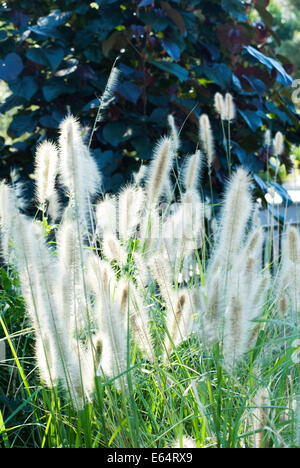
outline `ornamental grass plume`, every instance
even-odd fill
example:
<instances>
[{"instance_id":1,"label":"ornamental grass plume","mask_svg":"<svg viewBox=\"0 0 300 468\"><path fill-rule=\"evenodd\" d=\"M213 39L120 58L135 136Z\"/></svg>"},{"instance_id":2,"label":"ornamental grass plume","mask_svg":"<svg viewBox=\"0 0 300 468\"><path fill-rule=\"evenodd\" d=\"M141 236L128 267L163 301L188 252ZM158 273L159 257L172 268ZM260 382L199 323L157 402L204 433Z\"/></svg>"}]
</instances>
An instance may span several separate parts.
<instances>
[{"instance_id":1,"label":"ornamental grass plume","mask_svg":"<svg viewBox=\"0 0 300 468\"><path fill-rule=\"evenodd\" d=\"M170 127L171 133L171 134L172 147L174 155L176 155L176 154L180 148L181 143L180 141L179 134L177 130L174 118L172 115L169 115L168 118L168 123Z\"/></svg>"},{"instance_id":2,"label":"ornamental grass plume","mask_svg":"<svg viewBox=\"0 0 300 468\"><path fill-rule=\"evenodd\" d=\"M247 228L251 220L253 207L249 189L250 180L246 172L242 169L238 169L232 178L226 192L220 216L218 229L215 239L215 243L205 277L205 285L194 291L194 302L199 305L201 312L199 318L199 329L200 337L210 347L218 341L223 345L224 362L227 368L233 370L253 344L260 328L254 322L263 312L267 298L268 278L263 271L262 262L263 234L260 227L254 227L247 232Z\"/></svg>"},{"instance_id":3,"label":"ornamental grass plume","mask_svg":"<svg viewBox=\"0 0 300 468\"><path fill-rule=\"evenodd\" d=\"M171 138L162 138L158 143L154 151L154 156L149 168L147 184L146 186L147 200L149 206L157 204L167 183L169 175L172 165L174 155L172 149L173 144Z\"/></svg>"},{"instance_id":4,"label":"ornamental grass plume","mask_svg":"<svg viewBox=\"0 0 300 468\"><path fill-rule=\"evenodd\" d=\"M265 132L265 134L264 143L267 148L270 148L272 144L272 137L270 129L267 129Z\"/></svg>"},{"instance_id":5,"label":"ornamental grass plume","mask_svg":"<svg viewBox=\"0 0 300 468\"><path fill-rule=\"evenodd\" d=\"M197 190L198 188L200 178L202 162L202 153L198 150L193 155L188 158L184 168L182 181L184 186L185 190Z\"/></svg>"},{"instance_id":6,"label":"ornamental grass plume","mask_svg":"<svg viewBox=\"0 0 300 468\"><path fill-rule=\"evenodd\" d=\"M28 313L36 338L36 360L41 377L47 387L60 387L78 409L93 398L95 378L126 393L129 388L130 363L138 361L155 366L170 366L173 353L185 342L189 350L191 337L198 340L197 355L217 345L226 370L234 373L256 342L261 326L260 320L266 308L274 281L263 264L264 233L253 211L254 205L250 191L250 176L244 168L238 168L229 180L217 222L214 238L208 241L205 225L206 204L199 193L203 153L197 150L191 155L176 178L182 186L173 186L170 175L174 170L174 156L180 149L179 137L173 118L169 118L171 135L160 139L154 150L154 156L147 171L147 178L137 177L132 185L128 185L117 195L100 195L102 178L91 153L82 138L82 129L75 117L69 116L61 123L58 147L48 141L38 148L36 156L36 198L45 218L48 214L46 207L53 194L57 175L63 187L67 201L56 224L49 235L40 221L31 219L20 212L14 188L4 183L0 183L0 215L3 257L17 268ZM279 276L281 283L277 291L281 302L283 295L295 303L299 297L298 274L300 258L299 233L289 227L284 245L284 255ZM200 121L200 139L210 167L214 157L213 137L208 116L202 115ZM230 97L216 96L216 108L223 115L223 104L227 113L224 119L232 120L234 114ZM166 197L166 186L173 195L171 200ZM160 203L167 199L167 208Z\"/></svg>"},{"instance_id":7,"label":"ornamental grass plume","mask_svg":"<svg viewBox=\"0 0 300 468\"><path fill-rule=\"evenodd\" d=\"M214 104L216 112L220 115L221 120L225 120L226 115L225 102L223 97L218 91L215 95L214 100Z\"/></svg>"},{"instance_id":8,"label":"ornamental grass plume","mask_svg":"<svg viewBox=\"0 0 300 468\"><path fill-rule=\"evenodd\" d=\"M214 100L214 105L216 113L219 114L220 117L222 121L226 121L230 122L235 119L236 115L236 108L234 102L233 97L230 93L226 93L225 97L223 97L218 91L215 95Z\"/></svg>"},{"instance_id":9,"label":"ornamental grass plume","mask_svg":"<svg viewBox=\"0 0 300 468\"><path fill-rule=\"evenodd\" d=\"M36 196L39 207L44 214L46 207L47 202L54 213L55 212L54 207L57 203L57 196L55 188L55 183L58 170L58 151L56 145L49 141L43 141L38 147L36 152L35 163Z\"/></svg>"},{"instance_id":10,"label":"ornamental grass plume","mask_svg":"<svg viewBox=\"0 0 300 468\"><path fill-rule=\"evenodd\" d=\"M22 293L26 301L29 317L37 338L37 362L42 377L48 386L56 385L59 381L77 408L81 407L85 399L89 397L85 392L85 385L83 381L84 365L73 340L72 329L67 321L63 306L57 294L56 283L56 265L53 260L49 247L45 244L43 231L41 225L21 215L17 219L13 236L13 240L16 252L16 257L20 274Z\"/></svg>"},{"instance_id":11,"label":"ornamental grass plume","mask_svg":"<svg viewBox=\"0 0 300 468\"><path fill-rule=\"evenodd\" d=\"M166 329L167 331L164 342L165 352L165 357L168 357L171 353L173 348L175 348L189 337L193 325L192 318L192 311L190 301L188 295L188 291L184 288L182 288L177 291L172 291L170 295L170 302L167 310L166 323Z\"/></svg>"},{"instance_id":12,"label":"ornamental grass plume","mask_svg":"<svg viewBox=\"0 0 300 468\"><path fill-rule=\"evenodd\" d=\"M276 283L276 294L278 307L284 315L287 309L291 310L290 317L296 325L299 323L299 315L300 293L299 287L300 269L300 236L298 230L293 226L287 226L283 240L282 253L282 259Z\"/></svg>"},{"instance_id":13,"label":"ornamental grass plume","mask_svg":"<svg viewBox=\"0 0 300 468\"><path fill-rule=\"evenodd\" d=\"M129 186L120 192L118 199L118 203L119 235L122 240L126 242L131 238L133 238L137 228L140 222L141 213L144 207L145 199L145 195L144 190L140 187Z\"/></svg>"},{"instance_id":14,"label":"ornamental grass plume","mask_svg":"<svg viewBox=\"0 0 300 468\"><path fill-rule=\"evenodd\" d=\"M215 154L213 135L209 118L206 114L202 114L200 118L200 125L199 129L200 133L200 140L202 144L202 147L207 159L207 164L210 171L214 160Z\"/></svg>"},{"instance_id":15,"label":"ornamental grass plume","mask_svg":"<svg viewBox=\"0 0 300 468\"><path fill-rule=\"evenodd\" d=\"M102 376L115 377L120 376L116 381L117 388L127 389L127 385L126 378L122 375L127 369L127 323L125 311L127 299L127 293L122 295L121 301L113 301L113 293L110 291L102 291L101 318L101 335L102 352L97 371L97 376ZM96 311L100 314L100 311Z\"/></svg>"},{"instance_id":16,"label":"ornamental grass plume","mask_svg":"<svg viewBox=\"0 0 300 468\"><path fill-rule=\"evenodd\" d=\"M108 106L109 106L110 102L113 97L113 93L117 86L119 79L120 74L120 70L117 67L113 66L103 93L101 97L100 104L97 115L96 122L99 123L103 118L103 113Z\"/></svg>"},{"instance_id":17,"label":"ornamental grass plume","mask_svg":"<svg viewBox=\"0 0 300 468\"><path fill-rule=\"evenodd\" d=\"M226 120L230 122L235 119L236 113L236 111L234 101L232 96L230 93L226 93L225 98L225 120Z\"/></svg>"},{"instance_id":18,"label":"ornamental grass plume","mask_svg":"<svg viewBox=\"0 0 300 468\"><path fill-rule=\"evenodd\" d=\"M97 113L94 124L90 134L88 148L90 148L92 142L93 136L96 130L97 125L104 120L104 115L106 110L110 104L114 96L114 92L117 86L119 81L120 71L115 65L118 59L118 57L115 61L110 73L106 86L102 95L99 101L99 105Z\"/></svg>"},{"instance_id":19,"label":"ornamental grass plume","mask_svg":"<svg viewBox=\"0 0 300 468\"><path fill-rule=\"evenodd\" d=\"M211 266L220 262L227 272L231 267L241 246L246 230L246 226L249 221L253 207L252 201L250 195L250 180L247 173L244 169L239 168L234 175L229 183L226 191L223 205L220 216L218 232L215 242L215 248L212 257Z\"/></svg>"},{"instance_id":20,"label":"ornamental grass plume","mask_svg":"<svg viewBox=\"0 0 300 468\"><path fill-rule=\"evenodd\" d=\"M96 204L96 233L99 237L103 237L107 235L117 235L117 201L115 196L105 195L105 197Z\"/></svg>"},{"instance_id":21,"label":"ornamental grass plume","mask_svg":"<svg viewBox=\"0 0 300 468\"><path fill-rule=\"evenodd\" d=\"M70 207L76 214L79 224L83 225L84 229L87 230L89 222L91 221L89 208L92 199L100 189L101 181L101 177L95 161L90 154L88 149L82 139L80 126L77 120L73 116L69 116L60 124L60 130L59 145L60 149L59 154L59 168L60 178L69 196L70 202Z\"/></svg>"},{"instance_id":22,"label":"ornamental grass plume","mask_svg":"<svg viewBox=\"0 0 300 468\"><path fill-rule=\"evenodd\" d=\"M15 221L18 216L17 201L16 196L13 189L12 189L4 182L0 182L0 216L1 238L1 254L4 259L6 263L10 263L11 259L10 255L12 251L11 246L11 237L14 230L14 225Z\"/></svg>"},{"instance_id":23,"label":"ornamental grass plume","mask_svg":"<svg viewBox=\"0 0 300 468\"><path fill-rule=\"evenodd\" d=\"M274 155L278 157L279 156L283 153L284 149L284 138L282 133L281 132L277 132L273 141L273 149Z\"/></svg>"}]
</instances>

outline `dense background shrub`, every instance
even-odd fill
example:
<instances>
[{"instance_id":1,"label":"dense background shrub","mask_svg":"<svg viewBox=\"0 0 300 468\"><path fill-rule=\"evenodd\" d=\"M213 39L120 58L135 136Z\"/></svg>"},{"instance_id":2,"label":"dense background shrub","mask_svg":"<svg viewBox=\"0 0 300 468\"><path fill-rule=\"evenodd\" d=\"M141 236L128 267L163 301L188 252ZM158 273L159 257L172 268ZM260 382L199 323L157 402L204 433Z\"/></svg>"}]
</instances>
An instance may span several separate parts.
<instances>
[{"instance_id":1,"label":"dense background shrub","mask_svg":"<svg viewBox=\"0 0 300 468\"><path fill-rule=\"evenodd\" d=\"M235 0L169 1L98 0L90 3L77 0L40 1L12 0L1 7L0 40L0 79L6 81L12 93L0 107L1 114L17 107L7 131L12 142L1 141L1 177L8 176L12 167L17 166L24 174L31 174L33 166L33 152L38 141L54 137L59 123L68 111L79 116L84 125L92 127L100 97L115 58L120 54L119 67L122 73L115 97L109 108L106 123L96 131L92 144L94 155L104 176L105 190L115 190L142 163L151 157L152 147L158 136L166 132L166 118L169 113L173 114L179 127L183 126L183 152L193 152L198 139L198 117L203 111L212 114L215 91L232 92L237 106L237 119L231 132L233 164L242 164L253 172L258 192L268 190L264 178L268 157L264 143L264 128L271 128L273 132L282 131L286 136L286 150L281 160L286 169L290 169L289 148L300 140L298 118L291 100L292 66L287 59L277 61L273 43L280 40L272 29L273 19L267 8L270 1L260 0L245 2ZM217 157L214 164L213 181L216 190L221 191L227 175L227 162L224 150L228 143L223 140L220 124L216 119L213 125L217 143ZM254 23L247 17L255 9L260 20ZM285 192L278 187L284 197Z\"/></svg>"}]
</instances>

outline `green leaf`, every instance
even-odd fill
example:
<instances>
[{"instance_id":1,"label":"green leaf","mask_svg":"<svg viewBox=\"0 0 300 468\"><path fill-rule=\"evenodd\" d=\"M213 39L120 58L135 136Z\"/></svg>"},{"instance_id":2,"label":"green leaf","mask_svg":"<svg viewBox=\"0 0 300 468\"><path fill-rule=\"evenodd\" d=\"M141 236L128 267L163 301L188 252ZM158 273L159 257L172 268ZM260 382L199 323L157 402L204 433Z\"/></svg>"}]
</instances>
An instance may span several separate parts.
<instances>
[{"instance_id":1,"label":"green leaf","mask_svg":"<svg viewBox=\"0 0 300 468\"><path fill-rule=\"evenodd\" d=\"M196 73L200 75L204 74L208 78L218 85L224 89L228 88L232 79L232 73L228 66L223 63L216 63L211 66L201 66L196 68Z\"/></svg>"},{"instance_id":2,"label":"green leaf","mask_svg":"<svg viewBox=\"0 0 300 468\"><path fill-rule=\"evenodd\" d=\"M156 61L154 60L150 60L150 63L157 67L166 72L174 75L178 78L180 82L186 81L189 77L189 73L186 69L175 63L167 61L167 60Z\"/></svg>"},{"instance_id":3,"label":"green leaf","mask_svg":"<svg viewBox=\"0 0 300 468\"><path fill-rule=\"evenodd\" d=\"M137 155L139 159L148 160L152 158L153 150L153 145L148 137L140 136L135 138L131 141L131 143L137 152Z\"/></svg>"},{"instance_id":4,"label":"green leaf","mask_svg":"<svg viewBox=\"0 0 300 468\"><path fill-rule=\"evenodd\" d=\"M10 89L14 92L15 95L22 97L29 101L38 90L39 88L37 83L35 79L31 76L26 76L21 79L17 81L10 85Z\"/></svg>"},{"instance_id":5,"label":"green leaf","mask_svg":"<svg viewBox=\"0 0 300 468\"><path fill-rule=\"evenodd\" d=\"M90 62L100 63L103 57L103 55L101 49L97 46L92 46L85 50L84 49L84 54L87 60L92 61Z\"/></svg>"},{"instance_id":6,"label":"green leaf","mask_svg":"<svg viewBox=\"0 0 300 468\"><path fill-rule=\"evenodd\" d=\"M277 80L282 84L286 86L291 86L293 81L292 77L287 73L281 64L281 63L274 59L265 55L261 52L255 48L251 46L247 46L243 47L247 50L247 52L262 64L266 66L269 70L273 70L274 69L277 71L278 75Z\"/></svg>"},{"instance_id":7,"label":"green leaf","mask_svg":"<svg viewBox=\"0 0 300 468\"><path fill-rule=\"evenodd\" d=\"M240 115L241 115L253 132L254 132L259 128L261 127L263 123L261 118L257 115L257 112L249 110L245 110L243 111L239 110Z\"/></svg>"},{"instance_id":8,"label":"green leaf","mask_svg":"<svg viewBox=\"0 0 300 468\"><path fill-rule=\"evenodd\" d=\"M64 49L58 46L54 46L44 49L44 54L52 70L52 71L56 71L57 69L64 57Z\"/></svg>"},{"instance_id":9,"label":"green leaf","mask_svg":"<svg viewBox=\"0 0 300 468\"><path fill-rule=\"evenodd\" d=\"M33 48L29 48L26 53L26 57L31 61L40 64L38 65L48 66L48 62L45 56L43 49L39 47L31 47Z\"/></svg>"},{"instance_id":10,"label":"green leaf","mask_svg":"<svg viewBox=\"0 0 300 468\"><path fill-rule=\"evenodd\" d=\"M129 139L133 137L133 133L134 133L133 129L131 127L127 127L123 122L111 122L107 124L106 124L104 128L103 129L103 136L107 142L111 144L113 146L118 146L118 144Z\"/></svg>"},{"instance_id":11,"label":"green leaf","mask_svg":"<svg viewBox=\"0 0 300 468\"><path fill-rule=\"evenodd\" d=\"M42 87L42 91L45 98L47 102L50 102L55 99L62 94L68 94L74 92L74 88L69 86L68 84L63 81L61 81L57 79L58 80L52 80L47 83Z\"/></svg>"},{"instance_id":12,"label":"green leaf","mask_svg":"<svg viewBox=\"0 0 300 468\"><path fill-rule=\"evenodd\" d=\"M25 133L29 133L34 131L37 121L33 116L32 112L29 116L29 114L19 115L14 118L10 125L8 129L8 134L13 136L17 138L21 136Z\"/></svg>"}]
</instances>

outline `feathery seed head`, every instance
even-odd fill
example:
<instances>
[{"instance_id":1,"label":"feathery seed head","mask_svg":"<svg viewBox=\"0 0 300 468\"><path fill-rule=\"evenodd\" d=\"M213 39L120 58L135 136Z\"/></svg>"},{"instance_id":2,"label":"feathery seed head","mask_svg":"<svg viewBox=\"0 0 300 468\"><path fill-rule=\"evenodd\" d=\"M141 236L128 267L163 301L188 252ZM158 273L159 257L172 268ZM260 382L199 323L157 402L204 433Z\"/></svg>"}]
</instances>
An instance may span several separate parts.
<instances>
[{"instance_id":1,"label":"feathery seed head","mask_svg":"<svg viewBox=\"0 0 300 468\"><path fill-rule=\"evenodd\" d=\"M10 262L10 254L11 250L10 241L15 231L15 227L14 224L18 217L19 213L17 206L17 200L13 189L9 186L3 181L0 184L0 220L1 242L1 246L2 254L6 262Z\"/></svg>"},{"instance_id":2,"label":"feathery seed head","mask_svg":"<svg viewBox=\"0 0 300 468\"><path fill-rule=\"evenodd\" d=\"M132 254L132 258L134 262L135 266L135 276L136 280L141 288L143 289L145 288L149 281L149 271L147 267L146 259L145 258L141 253L137 251L133 251Z\"/></svg>"},{"instance_id":3,"label":"feathery seed head","mask_svg":"<svg viewBox=\"0 0 300 468\"><path fill-rule=\"evenodd\" d=\"M273 144L273 148L275 156L279 156L283 153L284 149L284 140L283 135L281 132L277 132L274 139Z\"/></svg>"},{"instance_id":4,"label":"feathery seed head","mask_svg":"<svg viewBox=\"0 0 300 468\"><path fill-rule=\"evenodd\" d=\"M222 210L218 233L218 245L214 255L223 258L227 266L229 268L234 259L234 256L240 248L244 235L246 227L252 212L252 202L250 194L250 180L245 170L240 167L232 177L226 191L224 202Z\"/></svg>"},{"instance_id":5,"label":"feathery seed head","mask_svg":"<svg viewBox=\"0 0 300 468\"><path fill-rule=\"evenodd\" d=\"M119 68L113 67L111 71L104 91L101 97L100 102L100 103L97 115L97 122L98 122L102 121L103 117L103 113L105 110L109 105L113 97L113 93L117 86L119 79L120 74L120 70L118 69Z\"/></svg>"},{"instance_id":6,"label":"feathery seed head","mask_svg":"<svg viewBox=\"0 0 300 468\"><path fill-rule=\"evenodd\" d=\"M129 290L128 283L129 282L122 278L121 279L118 283L117 291L118 299L117 299L120 310L122 314L126 315L128 310L128 306Z\"/></svg>"},{"instance_id":7,"label":"feathery seed head","mask_svg":"<svg viewBox=\"0 0 300 468\"><path fill-rule=\"evenodd\" d=\"M154 152L154 156L149 169L147 187L148 200L148 204L152 205L157 203L161 195L168 180L169 173L171 169L173 158L172 146L172 142L169 138L163 137L158 143L155 148Z\"/></svg>"},{"instance_id":8,"label":"feathery seed head","mask_svg":"<svg viewBox=\"0 0 300 468\"><path fill-rule=\"evenodd\" d=\"M214 158L215 155L214 146L213 136L210 122L209 118L206 114L202 114L200 118L200 139L202 143L202 146L207 158L207 162L209 169L211 168Z\"/></svg>"},{"instance_id":9,"label":"feathery seed head","mask_svg":"<svg viewBox=\"0 0 300 468\"><path fill-rule=\"evenodd\" d=\"M146 176L147 170L147 166L144 164L142 164L139 169L138 171L133 174L134 184L137 186L141 184Z\"/></svg>"},{"instance_id":10,"label":"feathery seed head","mask_svg":"<svg viewBox=\"0 0 300 468\"><path fill-rule=\"evenodd\" d=\"M287 313L288 307L288 300L287 295L284 295L280 298L279 303L279 308L280 312L282 315L283 316Z\"/></svg>"},{"instance_id":11,"label":"feathery seed head","mask_svg":"<svg viewBox=\"0 0 300 468\"><path fill-rule=\"evenodd\" d=\"M295 264L299 264L300 262L300 238L298 230L294 227L290 226L287 231L286 235L287 239L287 250L288 256L290 261Z\"/></svg>"},{"instance_id":12,"label":"feathery seed head","mask_svg":"<svg viewBox=\"0 0 300 468\"><path fill-rule=\"evenodd\" d=\"M234 101L232 96L230 93L226 93L225 100L225 120L231 121L234 120L236 115L236 111Z\"/></svg>"},{"instance_id":13,"label":"feathery seed head","mask_svg":"<svg viewBox=\"0 0 300 468\"><path fill-rule=\"evenodd\" d=\"M202 156L201 151L197 150L195 154L189 157L186 164L185 165L183 173L183 183L186 190L191 189L192 189L196 190L198 185L201 168L202 162Z\"/></svg>"},{"instance_id":14,"label":"feathery seed head","mask_svg":"<svg viewBox=\"0 0 300 468\"><path fill-rule=\"evenodd\" d=\"M234 293L232 294L225 316L224 339L224 359L229 368L235 368L245 351L245 333L247 332L245 320L243 314L243 305L241 299L238 294Z\"/></svg>"},{"instance_id":15,"label":"feathery seed head","mask_svg":"<svg viewBox=\"0 0 300 468\"><path fill-rule=\"evenodd\" d=\"M36 196L38 202L41 209L44 210L45 204L48 201L52 198L55 190L55 181L57 173L58 167L58 151L56 145L49 141L44 141L38 146L35 157L35 174Z\"/></svg>"},{"instance_id":16,"label":"feathery seed head","mask_svg":"<svg viewBox=\"0 0 300 468\"><path fill-rule=\"evenodd\" d=\"M103 200L99 201L96 206L96 226L97 234L101 237L105 236L110 235L116 236L117 232L117 217L116 200L115 196L106 195Z\"/></svg>"},{"instance_id":17,"label":"feathery seed head","mask_svg":"<svg viewBox=\"0 0 300 468\"><path fill-rule=\"evenodd\" d=\"M77 269L79 266L79 241L77 233L77 229L75 221L65 219L61 225L57 233L57 248L59 261L61 262L61 267L66 271L70 271L70 269Z\"/></svg>"},{"instance_id":18,"label":"feathery seed head","mask_svg":"<svg viewBox=\"0 0 300 468\"><path fill-rule=\"evenodd\" d=\"M74 194L77 187L77 182L81 187L83 174L82 174L80 180L80 174L82 158L82 152L83 144L80 133L80 127L78 121L73 116L69 116L64 119L60 125L60 135L59 139L60 155L60 176L64 186L67 188L70 194Z\"/></svg>"},{"instance_id":19,"label":"feathery seed head","mask_svg":"<svg viewBox=\"0 0 300 468\"><path fill-rule=\"evenodd\" d=\"M265 137L264 142L266 147L269 148L271 147L272 141L272 135L270 130L268 128L265 132Z\"/></svg>"},{"instance_id":20,"label":"feathery seed head","mask_svg":"<svg viewBox=\"0 0 300 468\"><path fill-rule=\"evenodd\" d=\"M103 242L103 252L105 256L106 257L111 261L116 261L119 265L123 265L127 263L127 253L126 251L121 244L117 237L111 236L113 235L108 236L110 235L104 237Z\"/></svg>"},{"instance_id":21,"label":"feathery seed head","mask_svg":"<svg viewBox=\"0 0 300 468\"><path fill-rule=\"evenodd\" d=\"M141 214L144 207L145 195L144 191L141 187L129 186L119 194L119 230L120 238L126 241L135 235L136 229L139 224L141 220Z\"/></svg>"},{"instance_id":22,"label":"feathery seed head","mask_svg":"<svg viewBox=\"0 0 300 468\"><path fill-rule=\"evenodd\" d=\"M116 285L116 277L115 273L110 264L106 261L101 259L95 254L91 254L87 257L86 268L87 272L86 277L88 287L95 293L99 293L103 298L103 292L108 296L113 293Z\"/></svg>"},{"instance_id":23,"label":"feathery seed head","mask_svg":"<svg viewBox=\"0 0 300 468\"><path fill-rule=\"evenodd\" d=\"M170 302L167 307L166 327L168 331L165 338L165 359L172 351L173 345L176 347L188 337L193 327L192 306L192 299L189 300L188 290L184 288L178 291L173 291L170 296Z\"/></svg>"},{"instance_id":24,"label":"feathery seed head","mask_svg":"<svg viewBox=\"0 0 300 468\"><path fill-rule=\"evenodd\" d=\"M0 184L0 217L1 225L8 225L10 216L14 213L16 214L17 212L17 202L13 189L7 184L3 181L1 181Z\"/></svg>"},{"instance_id":25,"label":"feathery seed head","mask_svg":"<svg viewBox=\"0 0 300 468\"><path fill-rule=\"evenodd\" d=\"M173 150L174 155L176 154L180 147L180 141L178 132L176 126L174 117L170 114L168 117L168 123L170 127L171 131L172 150Z\"/></svg>"},{"instance_id":26,"label":"feathery seed head","mask_svg":"<svg viewBox=\"0 0 300 468\"><path fill-rule=\"evenodd\" d=\"M221 119L224 120L225 120L226 116L226 112L224 99L222 95L218 92L215 95L214 100L214 104L216 112L219 114Z\"/></svg>"},{"instance_id":27,"label":"feathery seed head","mask_svg":"<svg viewBox=\"0 0 300 468\"><path fill-rule=\"evenodd\" d=\"M162 255L154 254L149 260L149 266L152 273L153 277L159 286L163 298L166 302L170 302L170 296L172 288L172 273L169 262Z\"/></svg>"},{"instance_id":28,"label":"feathery seed head","mask_svg":"<svg viewBox=\"0 0 300 468\"><path fill-rule=\"evenodd\" d=\"M262 247L263 247L264 237L263 228L259 227L255 229L249 234L247 242L245 248L245 257L248 258L253 257L254 260L255 258L255 263L259 266L259 270L261 269Z\"/></svg>"},{"instance_id":29,"label":"feathery seed head","mask_svg":"<svg viewBox=\"0 0 300 468\"><path fill-rule=\"evenodd\" d=\"M82 139L80 126L77 120L73 116L69 116L60 124L60 135L59 139L60 153L60 176L63 184L67 189L72 201L75 205L77 213L80 219L80 222L86 224L90 206L90 197L94 196L98 189L101 181L101 177L98 171L95 160L91 156L88 149L84 144Z\"/></svg>"}]
</instances>

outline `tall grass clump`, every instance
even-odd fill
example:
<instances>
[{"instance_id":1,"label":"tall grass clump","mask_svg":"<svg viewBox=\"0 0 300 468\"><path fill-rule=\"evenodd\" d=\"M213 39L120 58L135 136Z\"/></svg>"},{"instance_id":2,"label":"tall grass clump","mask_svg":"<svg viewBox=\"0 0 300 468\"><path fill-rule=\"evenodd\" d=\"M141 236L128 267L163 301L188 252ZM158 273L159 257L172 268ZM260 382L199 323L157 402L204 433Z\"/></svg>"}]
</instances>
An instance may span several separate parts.
<instances>
[{"instance_id":1,"label":"tall grass clump","mask_svg":"<svg viewBox=\"0 0 300 468\"><path fill-rule=\"evenodd\" d=\"M243 168L236 169L230 177L221 207L214 207L214 229L208 228L207 204L200 196L201 169L207 163L210 178L215 155L212 132L208 116L200 117L199 133L201 150L188 157L174 184L174 162L180 147L179 135L173 118L168 118L171 132L157 143L151 163L142 178L138 176L117 195L101 195L101 175L91 152L83 140L79 121L70 115L61 123L58 144L46 142L37 147L35 173L37 213L34 219L26 215L26 209L20 209L15 187L2 182L0 186L0 214L3 256L9 273L20 278L13 290L24 298L27 319L23 326L34 335L34 358L37 370L26 377L21 359L17 366L20 377L19 392L27 391L26 401L32 405L30 444L34 446L67 447L293 447L299 442L299 389L296 341L299 336L300 264L300 240L298 231L291 226L286 231L281 260L276 271L264 260L266 236L257 219L255 204L251 194L251 175ZM224 133L235 118L235 108L231 95L215 97L215 109L220 115ZM12 437L3 418L0 433L6 445L20 445L20 436ZM16 362L16 338L11 336L3 319L1 323ZM64 201L60 197L59 186L64 192Z\"/></svg>"}]
</instances>

